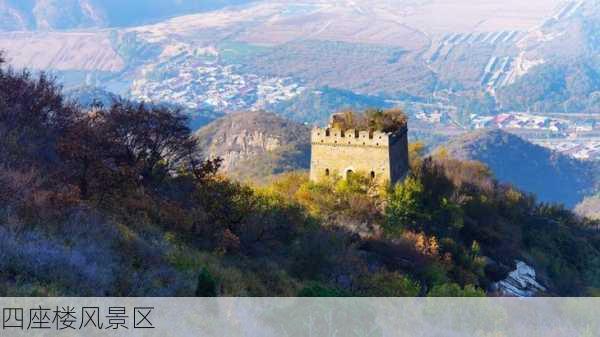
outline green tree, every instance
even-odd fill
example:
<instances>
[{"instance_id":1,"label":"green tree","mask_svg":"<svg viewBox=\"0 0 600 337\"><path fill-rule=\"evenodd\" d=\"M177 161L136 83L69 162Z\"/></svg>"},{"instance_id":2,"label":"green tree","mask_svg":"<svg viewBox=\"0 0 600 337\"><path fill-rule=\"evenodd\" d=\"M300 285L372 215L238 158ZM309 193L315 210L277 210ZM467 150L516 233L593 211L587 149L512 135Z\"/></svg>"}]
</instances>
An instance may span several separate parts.
<instances>
[{"instance_id":1,"label":"green tree","mask_svg":"<svg viewBox=\"0 0 600 337\"><path fill-rule=\"evenodd\" d=\"M217 282L214 278L208 271L206 268L202 268L199 274L197 287L195 293L196 297L217 297Z\"/></svg>"},{"instance_id":2,"label":"green tree","mask_svg":"<svg viewBox=\"0 0 600 337\"><path fill-rule=\"evenodd\" d=\"M383 227L387 235L398 235L406 228L416 229L420 227L425 220L429 220L429 215L425 213L424 206L424 187L420 180L410 175L406 180L395 187L393 192L390 196L388 205L386 211L386 220Z\"/></svg>"}]
</instances>

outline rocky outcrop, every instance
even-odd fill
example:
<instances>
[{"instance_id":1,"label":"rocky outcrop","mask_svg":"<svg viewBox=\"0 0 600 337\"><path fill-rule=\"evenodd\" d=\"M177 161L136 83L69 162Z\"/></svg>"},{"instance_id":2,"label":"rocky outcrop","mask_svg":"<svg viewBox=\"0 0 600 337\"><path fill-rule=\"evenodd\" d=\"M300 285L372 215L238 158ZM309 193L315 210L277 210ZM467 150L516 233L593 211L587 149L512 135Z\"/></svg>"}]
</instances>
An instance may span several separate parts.
<instances>
[{"instance_id":1,"label":"rocky outcrop","mask_svg":"<svg viewBox=\"0 0 600 337\"><path fill-rule=\"evenodd\" d=\"M236 166L236 164L244 160L255 158L262 153L275 151L281 147L281 139L260 130L241 130L240 132L231 134L223 133L221 138L215 140L214 146L211 150L210 156L220 156L223 160L223 170L230 170Z\"/></svg>"},{"instance_id":2,"label":"rocky outcrop","mask_svg":"<svg viewBox=\"0 0 600 337\"><path fill-rule=\"evenodd\" d=\"M265 112L242 112L228 115L209 124L198 131L196 135L200 145L201 156L205 158L219 157L223 159L222 170L235 177L263 177L291 170L308 168L310 155L309 130L307 126L284 119L274 114Z\"/></svg>"},{"instance_id":3,"label":"rocky outcrop","mask_svg":"<svg viewBox=\"0 0 600 337\"><path fill-rule=\"evenodd\" d=\"M579 215L594 220L600 220L600 195L595 195L593 196L587 197L579 204L575 208L575 212Z\"/></svg>"},{"instance_id":4,"label":"rocky outcrop","mask_svg":"<svg viewBox=\"0 0 600 337\"><path fill-rule=\"evenodd\" d=\"M532 297L539 293L546 291L546 288L539 283L536 279L536 275L535 270L524 262L520 261L516 261L517 263L515 271L510 272L507 278L494 284L492 290L505 296L526 297Z\"/></svg>"}]
</instances>

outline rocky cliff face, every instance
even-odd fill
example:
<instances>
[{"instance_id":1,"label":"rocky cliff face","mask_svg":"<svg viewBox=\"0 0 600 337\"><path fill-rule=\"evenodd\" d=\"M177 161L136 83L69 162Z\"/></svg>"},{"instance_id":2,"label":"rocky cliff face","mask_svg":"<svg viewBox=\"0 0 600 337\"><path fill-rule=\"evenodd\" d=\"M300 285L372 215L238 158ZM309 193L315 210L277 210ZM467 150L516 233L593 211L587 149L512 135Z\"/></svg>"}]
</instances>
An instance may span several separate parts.
<instances>
[{"instance_id":1,"label":"rocky cliff face","mask_svg":"<svg viewBox=\"0 0 600 337\"><path fill-rule=\"evenodd\" d=\"M206 158L213 157L219 157L223 159L222 169L230 175L245 179L263 179L271 175L293 170L309 168L310 155L309 130L307 126L289 121L279 117L275 114L263 112L242 112L229 115L215 121L199 130L196 134L200 144L201 155Z\"/></svg>"},{"instance_id":2,"label":"rocky cliff face","mask_svg":"<svg viewBox=\"0 0 600 337\"><path fill-rule=\"evenodd\" d=\"M255 130L241 129L238 133L231 130L224 132L217 136L212 145L211 156L220 156L223 160L223 169L230 170L236 167L240 162L254 158L268 152L273 152L280 148L282 144L281 139L271 134L267 134L267 130ZM236 128L235 123L230 126Z\"/></svg>"}]
</instances>

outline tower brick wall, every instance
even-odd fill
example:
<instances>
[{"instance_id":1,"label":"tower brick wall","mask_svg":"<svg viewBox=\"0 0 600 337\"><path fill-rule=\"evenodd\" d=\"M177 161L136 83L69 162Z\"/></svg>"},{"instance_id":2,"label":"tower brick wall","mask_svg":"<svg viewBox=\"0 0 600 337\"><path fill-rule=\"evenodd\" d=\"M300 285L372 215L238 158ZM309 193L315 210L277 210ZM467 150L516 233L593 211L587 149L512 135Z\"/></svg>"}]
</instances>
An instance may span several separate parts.
<instances>
[{"instance_id":1,"label":"tower brick wall","mask_svg":"<svg viewBox=\"0 0 600 337\"><path fill-rule=\"evenodd\" d=\"M329 175L338 175L345 178L351 172L359 172L369 175L381 183L389 182L394 184L403 179L409 170L408 155L407 128L404 128L392 133L347 130L343 131L337 128L314 128L311 133L311 166L310 177L311 181L317 181Z\"/></svg>"}]
</instances>

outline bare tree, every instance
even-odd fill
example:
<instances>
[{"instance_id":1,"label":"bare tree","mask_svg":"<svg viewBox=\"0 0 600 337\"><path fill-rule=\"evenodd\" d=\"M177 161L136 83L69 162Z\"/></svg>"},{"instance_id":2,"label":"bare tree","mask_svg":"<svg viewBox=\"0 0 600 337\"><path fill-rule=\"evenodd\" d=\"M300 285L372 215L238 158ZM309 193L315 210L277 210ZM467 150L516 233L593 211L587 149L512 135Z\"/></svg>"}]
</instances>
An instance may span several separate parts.
<instances>
[{"instance_id":1,"label":"bare tree","mask_svg":"<svg viewBox=\"0 0 600 337\"><path fill-rule=\"evenodd\" d=\"M126 101L118 101L106 112L102 112L104 120L104 137L114 145L112 154L117 165L128 168L138 182L143 184L160 181L169 174L175 172L180 166L185 157L189 155L188 148L194 145L195 141L191 136L191 132L188 126L188 118L179 111L157 106L149 107L143 103L134 103Z\"/></svg>"}]
</instances>

